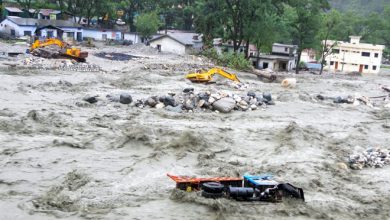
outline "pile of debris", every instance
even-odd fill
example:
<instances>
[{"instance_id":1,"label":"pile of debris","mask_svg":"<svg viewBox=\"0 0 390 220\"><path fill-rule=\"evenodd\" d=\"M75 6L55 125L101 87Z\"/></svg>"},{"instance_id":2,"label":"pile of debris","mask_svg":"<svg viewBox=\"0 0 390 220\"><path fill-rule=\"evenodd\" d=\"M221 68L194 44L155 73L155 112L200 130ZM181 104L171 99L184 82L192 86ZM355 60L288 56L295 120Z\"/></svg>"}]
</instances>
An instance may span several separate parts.
<instances>
[{"instance_id":1,"label":"pile of debris","mask_svg":"<svg viewBox=\"0 0 390 220\"><path fill-rule=\"evenodd\" d=\"M162 96L152 96L145 99L139 99L133 102L131 95L127 93L123 93L118 96L114 95L107 95L106 98L113 102L119 102L123 104L131 104L139 108L143 108L147 107L159 109L165 108L166 110L179 113L186 112L212 111L224 113L228 113L234 110L237 111L249 111L266 108L269 105L274 105L271 94L267 92L261 94L250 91L245 95L241 96L234 94L230 94L223 92L219 92L213 93L209 91L197 93L194 92L194 88L185 88L181 94L170 93ZM87 96L83 100L92 104L98 102L97 96Z\"/></svg>"},{"instance_id":2,"label":"pile of debris","mask_svg":"<svg viewBox=\"0 0 390 220\"><path fill-rule=\"evenodd\" d=\"M390 164L390 152L379 148L375 149L371 148L366 151L360 154L357 154L349 156L349 163L351 168L356 170L360 170L364 168L365 167L371 167L380 168L386 165Z\"/></svg>"},{"instance_id":3,"label":"pile of debris","mask_svg":"<svg viewBox=\"0 0 390 220\"><path fill-rule=\"evenodd\" d=\"M93 64L76 62L78 61L74 60L66 59L47 59L39 57L30 56L22 60L23 67L24 66L28 66L29 69L50 70L72 71L77 72L99 72L101 71L101 67L97 65Z\"/></svg>"},{"instance_id":4,"label":"pile of debris","mask_svg":"<svg viewBox=\"0 0 390 220\"><path fill-rule=\"evenodd\" d=\"M74 60L62 60L60 64L59 65L58 70L66 71L81 72L98 72L102 71L101 67L97 65L93 64L86 63L81 63Z\"/></svg>"},{"instance_id":5,"label":"pile of debris","mask_svg":"<svg viewBox=\"0 0 390 220\"><path fill-rule=\"evenodd\" d=\"M374 97L370 97L359 95L351 96L353 95L344 96L330 97L324 96L320 94L316 96L317 100L323 101L328 100L330 100L334 102L332 103L339 104L352 104L356 106L361 105L361 104L366 105L370 107L372 107L380 105L381 104L377 102L384 102L384 106L387 107L386 103L388 103L390 99L390 96L388 95Z\"/></svg>"},{"instance_id":6,"label":"pile of debris","mask_svg":"<svg viewBox=\"0 0 390 220\"><path fill-rule=\"evenodd\" d=\"M154 96L150 97L144 101L139 99L135 105L142 108L148 106L154 108L165 108L170 111L179 112L184 112L204 111L208 110L217 112L228 113L234 110L239 111L247 111L256 110L260 107L267 107L265 106L274 104L270 93L257 94L251 91L244 96L229 94L223 92L211 93L210 91L195 93L193 88L185 88L180 96L172 93L164 96Z\"/></svg>"}]
</instances>

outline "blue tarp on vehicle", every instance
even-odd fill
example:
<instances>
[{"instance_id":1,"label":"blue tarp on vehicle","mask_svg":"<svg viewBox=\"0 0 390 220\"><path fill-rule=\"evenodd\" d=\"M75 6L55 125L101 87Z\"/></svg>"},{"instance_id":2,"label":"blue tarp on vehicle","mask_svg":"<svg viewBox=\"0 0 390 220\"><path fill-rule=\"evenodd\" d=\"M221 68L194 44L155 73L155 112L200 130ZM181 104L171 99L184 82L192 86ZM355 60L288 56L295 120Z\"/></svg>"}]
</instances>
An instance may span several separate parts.
<instances>
[{"instance_id":1,"label":"blue tarp on vehicle","mask_svg":"<svg viewBox=\"0 0 390 220\"><path fill-rule=\"evenodd\" d=\"M308 69L313 70L320 70L321 68L321 64L317 63L305 63L305 65Z\"/></svg>"}]
</instances>

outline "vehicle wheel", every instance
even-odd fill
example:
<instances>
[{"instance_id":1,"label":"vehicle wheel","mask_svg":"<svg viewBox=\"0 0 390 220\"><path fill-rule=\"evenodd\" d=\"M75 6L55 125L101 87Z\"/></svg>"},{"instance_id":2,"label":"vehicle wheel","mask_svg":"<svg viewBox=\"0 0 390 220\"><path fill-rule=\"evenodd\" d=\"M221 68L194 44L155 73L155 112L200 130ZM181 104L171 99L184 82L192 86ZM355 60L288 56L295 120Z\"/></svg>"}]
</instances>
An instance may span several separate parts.
<instances>
[{"instance_id":1,"label":"vehicle wheel","mask_svg":"<svg viewBox=\"0 0 390 220\"><path fill-rule=\"evenodd\" d=\"M209 183L205 183L202 185L202 189L206 192L211 193L222 193L224 188L224 185L220 183L214 182L207 182Z\"/></svg>"},{"instance_id":2,"label":"vehicle wheel","mask_svg":"<svg viewBox=\"0 0 390 220\"><path fill-rule=\"evenodd\" d=\"M221 198L223 195L222 191L221 193L209 193L211 192L202 191L201 194L203 197L208 198L212 198L216 199L217 198Z\"/></svg>"}]
</instances>

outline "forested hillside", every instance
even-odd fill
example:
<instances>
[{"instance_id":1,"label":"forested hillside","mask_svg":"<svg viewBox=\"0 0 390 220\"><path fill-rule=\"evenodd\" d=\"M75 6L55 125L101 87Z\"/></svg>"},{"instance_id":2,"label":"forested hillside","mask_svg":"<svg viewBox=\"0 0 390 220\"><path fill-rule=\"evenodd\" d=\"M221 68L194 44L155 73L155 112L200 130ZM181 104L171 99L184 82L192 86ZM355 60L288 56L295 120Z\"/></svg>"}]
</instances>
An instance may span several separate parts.
<instances>
[{"instance_id":1,"label":"forested hillside","mask_svg":"<svg viewBox=\"0 0 390 220\"><path fill-rule=\"evenodd\" d=\"M329 1L331 5L331 6L342 11L354 10L358 12L360 12L364 14L369 14L373 12L382 12L385 4L390 4L390 0L331 0Z\"/></svg>"}]
</instances>

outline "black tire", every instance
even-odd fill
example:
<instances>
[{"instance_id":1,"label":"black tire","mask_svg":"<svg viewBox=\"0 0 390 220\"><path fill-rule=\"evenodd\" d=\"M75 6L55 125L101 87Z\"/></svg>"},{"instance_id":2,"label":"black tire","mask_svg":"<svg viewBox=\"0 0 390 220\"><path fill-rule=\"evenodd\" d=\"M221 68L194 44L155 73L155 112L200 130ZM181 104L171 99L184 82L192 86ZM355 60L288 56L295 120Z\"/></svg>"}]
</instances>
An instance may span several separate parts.
<instances>
[{"instance_id":1,"label":"black tire","mask_svg":"<svg viewBox=\"0 0 390 220\"><path fill-rule=\"evenodd\" d=\"M280 184L278 185L278 189L282 190L285 196L289 196L293 198L297 198L299 199L301 198L300 191L296 188L290 184L286 183L282 184Z\"/></svg>"},{"instance_id":2,"label":"black tire","mask_svg":"<svg viewBox=\"0 0 390 220\"><path fill-rule=\"evenodd\" d=\"M221 193L211 193L203 191L202 190L201 194L203 197L208 198L214 198L212 199L221 198L223 195L222 191Z\"/></svg>"},{"instance_id":3,"label":"black tire","mask_svg":"<svg viewBox=\"0 0 390 220\"><path fill-rule=\"evenodd\" d=\"M206 192L211 193L222 193L224 188L224 185L220 183L216 182L207 182L209 183L205 183L202 185L202 189Z\"/></svg>"}]
</instances>

